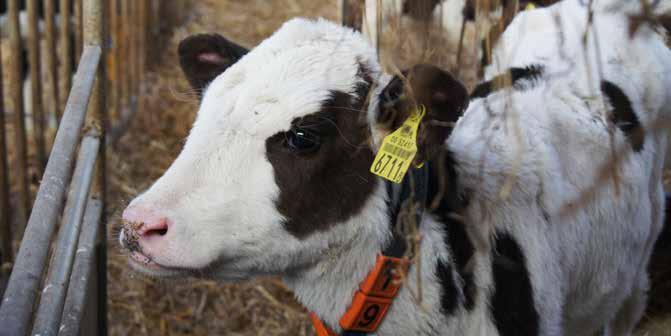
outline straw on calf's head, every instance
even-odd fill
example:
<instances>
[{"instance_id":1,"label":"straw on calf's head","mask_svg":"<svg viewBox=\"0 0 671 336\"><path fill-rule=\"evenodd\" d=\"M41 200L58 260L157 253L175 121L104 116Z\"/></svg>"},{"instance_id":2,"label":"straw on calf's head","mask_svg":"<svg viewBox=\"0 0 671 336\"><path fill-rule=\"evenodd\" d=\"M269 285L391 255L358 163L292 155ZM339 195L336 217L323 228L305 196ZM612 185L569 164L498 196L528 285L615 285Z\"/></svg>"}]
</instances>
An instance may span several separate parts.
<instances>
[{"instance_id":1,"label":"straw on calf's head","mask_svg":"<svg viewBox=\"0 0 671 336\"><path fill-rule=\"evenodd\" d=\"M374 51L358 33L323 20L294 19L249 52L218 35L195 35L184 40L179 49L182 68L195 90L202 93L201 105L195 122L181 154L159 180L130 204L124 213L124 221L142 224L123 228L121 240L123 246L129 236L137 236L137 244L125 245L134 250L132 255L138 270L158 276L199 274L222 279L236 279L265 274L287 274L306 268L333 254L335 250L362 236L374 238L380 246L388 239L387 213L382 183L368 172L380 137L399 126L417 104L426 105L427 113L420 126L418 160L424 160L441 146L447 135L444 125L454 122L466 105L467 95L463 86L445 71L428 65L417 66L393 78L381 72Z\"/></svg>"}]
</instances>

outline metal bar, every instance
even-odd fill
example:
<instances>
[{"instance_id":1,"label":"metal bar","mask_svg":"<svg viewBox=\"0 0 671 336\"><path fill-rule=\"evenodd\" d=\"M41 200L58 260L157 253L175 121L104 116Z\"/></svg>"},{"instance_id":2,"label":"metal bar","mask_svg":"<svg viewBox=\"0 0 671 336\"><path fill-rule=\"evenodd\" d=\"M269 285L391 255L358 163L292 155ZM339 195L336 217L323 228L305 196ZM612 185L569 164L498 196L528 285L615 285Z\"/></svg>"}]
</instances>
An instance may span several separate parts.
<instances>
[{"instance_id":1,"label":"metal bar","mask_svg":"<svg viewBox=\"0 0 671 336\"><path fill-rule=\"evenodd\" d=\"M63 218L55 244L55 249L52 255L49 269L42 292L32 331L32 335L53 336L57 334L71 270L74 261L75 251L88 198L94 174L95 165L101 140L94 134L85 136L80 147L77 163L73 176L65 207Z\"/></svg>"},{"instance_id":2,"label":"metal bar","mask_svg":"<svg viewBox=\"0 0 671 336\"><path fill-rule=\"evenodd\" d=\"M60 0L60 13L61 17L60 26L60 71L61 89L60 91L61 95L60 100L61 104L59 110L60 111L64 110L71 84L72 64L73 62L71 54L71 44L70 9L71 0Z\"/></svg>"},{"instance_id":3,"label":"metal bar","mask_svg":"<svg viewBox=\"0 0 671 336\"><path fill-rule=\"evenodd\" d=\"M46 82L46 86L48 89L48 95L49 101L44 105L49 107L48 108L56 121L56 125L60 119L60 98L58 90L59 88L57 65L56 30L55 25L55 4L53 0L43 0L44 16L44 26L46 49L45 65L47 70ZM68 20L68 18L61 16L61 20Z\"/></svg>"},{"instance_id":4,"label":"metal bar","mask_svg":"<svg viewBox=\"0 0 671 336\"><path fill-rule=\"evenodd\" d=\"M86 111L101 53L100 48L96 46L87 46L84 50L75 76L74 83L54 144L35 202L35 206L29 220L0 309L0 336L24 335L28 328L35 299L49 249L49 243L62 209L65 193L70 177L74 154L85 117Z\"/></svg>"},{"instance_id":5,"label":"metal bar","mask_svg":"<svg viewBox=\"0 0 671 336\"><path fill-rule=\"evenodd\" d=\"M102 203L98 200L90 198L88 202L79 239L75 261L70 278L67 294L63 310L60 329L58 333L59 336L80 336L80 326L91 281L90 277L93 265L95 252L95 243L99 231L102 212Z\"/></svg>"},{"instance_id":6,"label":"metal bar","mask_svg":"<svg viewBox=\"0 0 671 336\"><path fill-rule=\"evenodd\" d=\"M84 2L83 13L84 34L83 41L86 46L99 46L101 50L101 59L106 60L107 51L104 43L105 27L105 8L100 0L88 0ZM87 124L98 129L100 133L100 140L102 144L106 143L107 120L105 87L106 81L106 63L102 61L97 70L97 74L91 98L90 112L88 118ZM106 177L106 145L99 147L99 157L94 185L92 192L102 203L102 218L101 225L106 226ZM97 309L98 333L102 335L107 335L107 291L106 272L97 272L98 294L96 298L98 305ZM98 266L106 269L107 261L105 253L106 235L106 230L102 229L101 247L98 257Z\"/></svg>"},{"instance_id":7,"label":"metal bar","mask_svg":"<svg viewBox=\"0 0 671 336\"><path fill-rule=\"evenodd\" d=\"M9 202L9 175L7 161L6 131L5 118L5 110L4 99L0 99L0 246L0 263L11 262L13 257L12 242L12 231L10 225L10 215L11 217ZM3 75L2 68L0 65L0 92L4 92L3 83ZM4 274L0 274L1 278ZM0 60L2 58L0 53Z\"/></svg>"},{"instance_id":8,"label":"metal bar","mask_svg":"<svg viewBox=\"0 0 671 336\"><path fill-rule=\"evenodd\" d=\"M37 162L35 166L38 176L42 175L46 160L45 125L44 115L42 105L42 87L40 49L40 37L38 23L38 5L38 0L28 0L26 4L28 16L28 30L27 43L26 47L28 51L30 83L31 87L31 100L30 113L32 114L33 128L33 134L35 150L35 158Z\"/></svg>"},{"instance_id":9,"label":"metal bar","mask_svg":"<svg viewBox=\"0 0 671 336\"><path fill-rule=\"evenodd\" d=\"M18 185L18 203L14 207L17 220L17 226L14 232L14 239L20 240L23 234L28 218L31 200L28 178L27 138L25 124L25 117L23 107L23 91L22 58L21 56L22 44L19 25L19 5L18 0L8 0L8 33L9 37L11 66L10 67L8 77L11 104L14 118L14 142L16 159L13 169L15 180Z\"/></svg>"}]
</instances>

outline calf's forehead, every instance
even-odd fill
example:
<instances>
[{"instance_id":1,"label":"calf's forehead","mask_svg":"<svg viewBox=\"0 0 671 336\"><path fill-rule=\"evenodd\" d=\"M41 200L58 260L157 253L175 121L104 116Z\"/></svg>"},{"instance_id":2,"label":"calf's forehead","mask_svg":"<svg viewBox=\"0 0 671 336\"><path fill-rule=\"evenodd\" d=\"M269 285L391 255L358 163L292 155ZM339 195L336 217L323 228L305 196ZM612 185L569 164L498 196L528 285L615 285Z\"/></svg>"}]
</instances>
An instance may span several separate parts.
<instances>
[{"instance_id":1,"label":"calf's forehead","mask_svg":"<svg viewBox=\"0 0 671 336\"><path fill-rule=\"evenodd\" d=\"M310 43L299 45L281 51L267 52L254 50L227 71L215 79L207 89L203 99L194 131L202 126L206 128L216 127L219 132L227 130L236 130L240 133L265 139L281 130L289 129L293 120L319 111L323 103L330 98L334 91L355 94L357 86L364 80L361 73L365 66L356 52L334 44L317 41Z\"/></svg>"}]
</instances>

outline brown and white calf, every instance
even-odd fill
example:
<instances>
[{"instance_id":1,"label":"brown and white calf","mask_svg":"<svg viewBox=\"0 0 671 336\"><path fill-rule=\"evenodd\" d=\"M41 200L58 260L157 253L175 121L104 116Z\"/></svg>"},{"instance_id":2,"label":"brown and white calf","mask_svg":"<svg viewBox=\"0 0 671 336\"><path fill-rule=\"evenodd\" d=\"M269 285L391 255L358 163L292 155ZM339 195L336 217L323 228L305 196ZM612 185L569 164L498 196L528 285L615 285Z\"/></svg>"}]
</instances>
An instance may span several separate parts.
<instances>
[{"instance_id":1,"label":"brown and white calf","mask_svg":"<svg viewBox=\"0 0 671 336\"><path fill-rule=\"evenodd\" d=\"M592 335L602 329L606 335L629 335L644 310L648 285L646 267L653 244L661 229L664 206L661 176L667 138L655 128L671 111L671 54L654 28L643 26L629 39L627 8L611 11L594 3L593 25L585 36L588 10L577 0L567 0L553 6L521 13L503 34L485 78L471 96L450 74L430 65L418 65L395 77L382 72L373 49L358 33L323 20L293 19L249 52L218 35L195 35L183 41L179 49L183 71L202 96L198 115L181 154L160 179L126 208L120 241L130 252L133 267L157 278L194 276L235 281L261 275L280 275L302 303L332 329L340 332L339 319L347 310L358 287L395 236L390 222L395 210L386 182L368 171L384 136L399 127L419 103L427 108L419 130L416 163L428 170L426 201L419 225L421 265L415 262L376 334L386 335ZM619 157L616 166L604 170L616 152ZM417 302L418 278L421 282L421 309Z\"/></svg>"}]
</instances>

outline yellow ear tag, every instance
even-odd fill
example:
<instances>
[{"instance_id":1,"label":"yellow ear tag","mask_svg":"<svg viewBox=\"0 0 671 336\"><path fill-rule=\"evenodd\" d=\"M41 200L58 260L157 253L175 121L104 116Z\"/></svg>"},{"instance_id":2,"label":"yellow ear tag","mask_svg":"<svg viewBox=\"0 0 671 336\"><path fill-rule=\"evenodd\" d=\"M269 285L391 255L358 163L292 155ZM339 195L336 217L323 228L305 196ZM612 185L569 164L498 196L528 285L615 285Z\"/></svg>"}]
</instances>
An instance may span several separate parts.
<instances>
[{"instance_id":1,"label":"yellow ear tag","mask_svg":"<svg viewBox=\"0 0 671 336\"><path fill-rule=\"evenodd\" d=\"M417 138L418 128L421 120L425 114L425 107L421 104L400 127L392 133L386 136L383 140L379 150L371 166L370 171L374 174L396 183L400 183L408 170L417 151Z\"/></svg>"},{"instance_id":2,"label":"yellow ear tag","mask_svg":"<svg viewBox=\"0 0 671 336\"><path fill-rule=\"evenodd\" d=\"M525 10L532 10L536 8L535 4L530 2L530 3L527 4L525 8Z\"/></svg>"}]
</instances>

